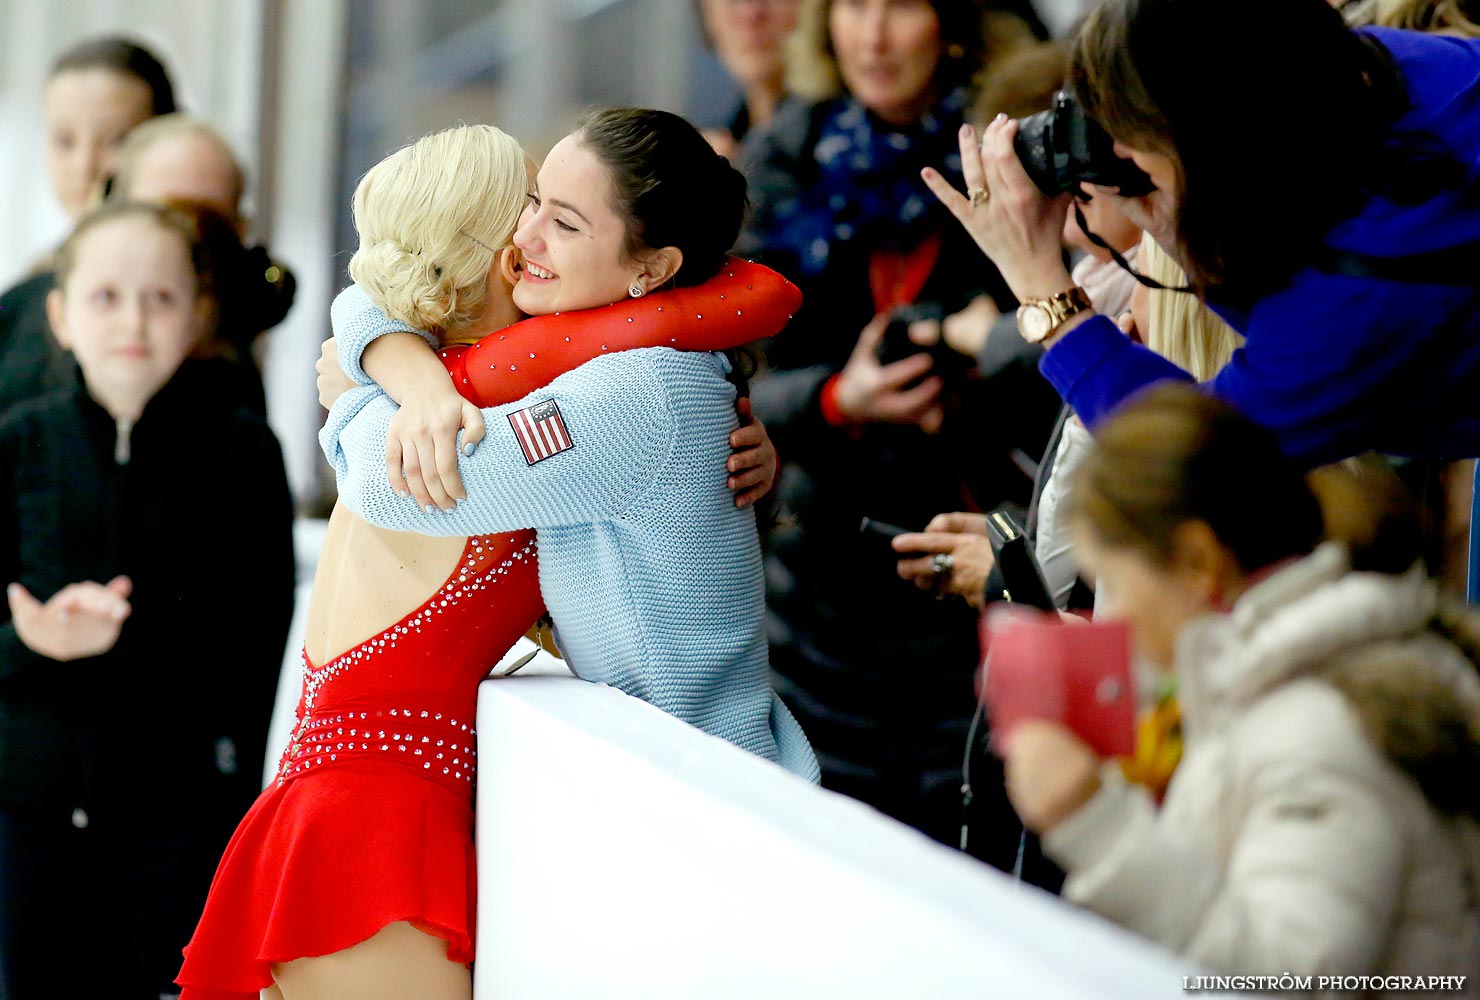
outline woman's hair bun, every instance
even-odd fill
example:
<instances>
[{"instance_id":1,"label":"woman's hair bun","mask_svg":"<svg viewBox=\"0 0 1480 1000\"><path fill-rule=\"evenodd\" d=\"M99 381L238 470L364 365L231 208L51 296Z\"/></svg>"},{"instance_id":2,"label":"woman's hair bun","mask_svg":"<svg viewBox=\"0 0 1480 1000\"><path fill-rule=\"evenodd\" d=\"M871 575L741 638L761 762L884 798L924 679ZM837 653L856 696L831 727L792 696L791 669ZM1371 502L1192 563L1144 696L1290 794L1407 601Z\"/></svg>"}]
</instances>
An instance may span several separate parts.
<instances>
[{"instance_id":1,"label":"woman's hair bun","mask_svg":"<svg viewBox=\"0 0 1480 1000\"><path fill-rule=\"evenodd\" d=\"M392 239L381 239L360 247L350 264L357 280L388 315L418 329L436 331L445 329L458 310L456 291L433 259Z\"/></svg>"}]
</instances>

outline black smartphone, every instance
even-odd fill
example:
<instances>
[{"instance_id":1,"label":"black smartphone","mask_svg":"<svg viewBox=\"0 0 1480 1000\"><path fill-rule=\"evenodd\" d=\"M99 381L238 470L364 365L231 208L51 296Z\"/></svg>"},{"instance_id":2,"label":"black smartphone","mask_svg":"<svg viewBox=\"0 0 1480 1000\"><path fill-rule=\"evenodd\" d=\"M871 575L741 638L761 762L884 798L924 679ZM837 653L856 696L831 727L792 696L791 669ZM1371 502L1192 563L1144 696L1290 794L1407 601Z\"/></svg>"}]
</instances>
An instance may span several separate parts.
<instances>
[{"instance_id":1,"label":"black smartphone","mask_svg":"<svg viewBox=\"0 0 1480 1000\"><path fill-rule=\"evenodd\" d=\"M870 548L877 548L885 558L896 560L910 557L913 553L905 552L896 552L891 545L893 537L912 532L910 530L899 526L864 516L859 524L859 531Z\"/></svg>"},{"instance_id":2,"label":"black smartphone","mask_svg":"<svg viewBox=\"0 0 1480 1000\"><path fill-rule=\"evenodd\" d=\"M1028 543L1027 536L1013 516L1003 511L993 511L987 515L987 531L1003 580L1005 595L1010 602L1051 612L1057 610L1035 555Z\"/></svg>"}]
</instances>

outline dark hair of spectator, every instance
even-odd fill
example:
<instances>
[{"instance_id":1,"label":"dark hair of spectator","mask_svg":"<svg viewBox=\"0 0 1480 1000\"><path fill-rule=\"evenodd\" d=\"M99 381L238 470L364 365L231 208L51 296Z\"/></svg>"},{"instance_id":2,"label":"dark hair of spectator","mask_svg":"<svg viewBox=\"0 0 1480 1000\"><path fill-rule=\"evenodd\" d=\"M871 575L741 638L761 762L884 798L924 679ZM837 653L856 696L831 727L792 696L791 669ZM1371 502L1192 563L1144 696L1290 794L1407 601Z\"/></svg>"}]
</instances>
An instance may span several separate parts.
<instances>
[{"instance_id":1,"label":"dark hair of spectator","mask_svg":"<svg viewBox=\"0 0 1480 1000\"><path fill-rule=\"evenodd\" d=\"M198 294L209 294L212 290L212 268L207 249L200 239L195 225L189 217L172 207L152 203L124 201L106 201L80 219L55 254L56 287L65 289L76 262L77 249L87 233L109 222L135 216L145 217L164 229L179 235L189 252L192 270L196 277Z\"/></svg>"},{"instance_id":2,"label":"dark hair of spectator","mask_svg":"<svg viewBox=\"0 0 1480 1000\"><path fill-rule=\"evenodd\" d=\"M1205 522L1246 574L1310 553L1323 538L1323 514L1300 466L1283 454L1274 435L1197 388L1178 383L1159 385L1134 398L1096 428L1095 444L1078 473L1070 499L1073 515L1084 518L1105 546L1135 550L1154 565L1167 566L1174 553L1178 529L1191 522Z\"/></svg>"},{"instance_id":3,"label":"dark hair of spectator","mask_svg":"<svg viewBox=\"0 0 1480 1000\"><path fill-rule=\"evenodd\" d=\"M171 113L177 110L172 83L162 63L151 51L134 41L120 36L106 36L80 42L61 53L51 66L48 80L63 73L99 69L106 70L136 79L148 87L151 95L152 115L157 116Z\"/></svg>"},{"instance_id":4,"label":"dark hair of spectator","mask_svg":"<svg viewBox=\"0 0 1480 1000\"><path fill-rule=\"evenodd\" d=\"M1454 178L1455 163L1427 148L1421 135L1390 144L1390 128L1407 107L1405 83L1386 49L1372 37L1353 33L1326 0L1247 0L1232 6L1197 0L1108 0L1090 16L1074 41L1071 77L1088 113L1117 139L1136 148L1172 156L1177 168L1180 253L1194 289L1231 304L1245 305L1284 286L1312 256L1334 224L1356 214L1368 196L1379 192L1407 204L1425 200Z\"/></svg>"},{"instance_id":5,"label":"dark hair of spectator","mask_svg":"<svg viewBox=\"0 0 1480 1000\"><path fill-rule=\"evenodd\" d=\"M576 125L580 142L594 153L610 174L613 192L613 208L627 226L625 253L629 259L641 259L645 251L675 246L684 257L673 283L679 286L697 285L716 274L739 235L747 203L745 177L724 157L716 153L696 128L679 116L660 110L623 108L592 111Z\"/></svg>"},{"instance_id":6,"label":"dark hair of spectator","mask_svg":"<svg viewBox=\"0 0 1480 1000\"><path fill-rule=\"evenodd\" d=\"M248 349L257 336L281 322L291 308L296 294L296 279L287 267L273 260L264 247L243 245L233 220L223 215L213 207L196 202L175 200L166 204L189 225L193 244L198 245L211 273L211 295L218 307L214 333L216 338L240 352Z\"/></svg>"}]
</instances>

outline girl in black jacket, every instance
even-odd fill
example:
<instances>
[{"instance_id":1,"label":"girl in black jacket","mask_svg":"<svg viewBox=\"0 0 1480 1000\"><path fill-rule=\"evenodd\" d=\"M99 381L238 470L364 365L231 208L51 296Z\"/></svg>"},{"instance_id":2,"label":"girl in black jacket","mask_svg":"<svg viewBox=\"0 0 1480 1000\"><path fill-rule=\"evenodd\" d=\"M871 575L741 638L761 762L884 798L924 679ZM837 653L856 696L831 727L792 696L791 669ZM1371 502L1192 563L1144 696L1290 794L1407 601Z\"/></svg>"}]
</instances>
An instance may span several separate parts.
<instances>
[{"instance_id":1,"label":"girl in black jacket","mask_svg":"<svg viewBox=\"0 0 1480 1000\"><path fill-rule=\"evenodd\" d=\"M291 505L278 444L260 417L223 406L185 359L203 330L202 292L210 280L185 221L168 209L122 202L85 216L58 255L58 286L47 301L53 328L78 361L80 377L71 387L20 404L0 424L0 577L8 582L9 614L0 626L0 994L8 998L61 995L153 998L176 992L171 982L228 834L258 792L271 706L292 607Z\"/></svg>"}]
</instances>

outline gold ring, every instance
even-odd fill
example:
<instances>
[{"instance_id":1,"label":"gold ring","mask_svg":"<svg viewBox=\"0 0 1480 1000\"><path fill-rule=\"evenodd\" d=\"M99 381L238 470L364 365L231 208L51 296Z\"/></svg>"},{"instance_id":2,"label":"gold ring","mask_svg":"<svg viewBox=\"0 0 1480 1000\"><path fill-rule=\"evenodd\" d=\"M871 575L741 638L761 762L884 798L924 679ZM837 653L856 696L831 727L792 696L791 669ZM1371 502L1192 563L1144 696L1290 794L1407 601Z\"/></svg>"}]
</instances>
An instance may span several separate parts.
<instances>
[{"instance_id":1,"label":"gold ring","mask_svg":"<svg viewBox=\"0 0 1480 1000\"><path fill-rule=\"evenodd\" d=\"M987 202L990 196L990 192L986 186L982 185L972 189L968 193L973 208L979 207Z\"/></svg>"}]
</instances>

